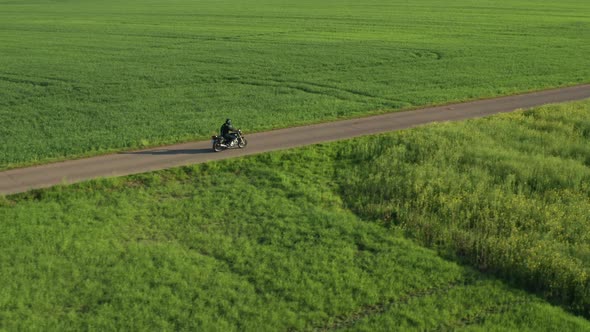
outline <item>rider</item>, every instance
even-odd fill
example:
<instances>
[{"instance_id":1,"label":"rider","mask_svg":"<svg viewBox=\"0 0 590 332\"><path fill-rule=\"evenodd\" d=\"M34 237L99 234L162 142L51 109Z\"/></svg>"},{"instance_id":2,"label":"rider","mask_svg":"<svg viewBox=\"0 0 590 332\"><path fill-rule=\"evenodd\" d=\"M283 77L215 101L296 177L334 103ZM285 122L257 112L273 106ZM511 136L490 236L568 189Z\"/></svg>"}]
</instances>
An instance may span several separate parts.
<instances>
[{"instance_id":1,"label":"rider","mask_svg":"<svg viewBox=\"0 0 590 332\"><path fill-rule=\"evenodd\" d=\"M238 130L232 126L231 119L228 118L222 126L221 125L220 132L221 136L223 137L226 144L229 145L234 140L235 136L235 135L231 134L231 132L237 132Z\"/></svg>"}]
</instances>

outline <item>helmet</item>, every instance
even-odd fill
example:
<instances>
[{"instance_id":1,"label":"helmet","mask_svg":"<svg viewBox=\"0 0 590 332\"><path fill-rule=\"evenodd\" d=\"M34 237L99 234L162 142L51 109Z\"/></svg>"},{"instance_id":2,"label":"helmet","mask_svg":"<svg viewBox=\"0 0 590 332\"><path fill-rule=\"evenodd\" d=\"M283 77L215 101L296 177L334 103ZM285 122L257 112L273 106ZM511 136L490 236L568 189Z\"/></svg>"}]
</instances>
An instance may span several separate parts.
<instances>
[{"instance_id":1,"label":"helmet","mask_svg":"<svg viewBox=\"0 0 590 332\"><path fill-rule=\"evenodd\" d=\"M225 123L229 125L231 125L231 119L227 118L229 119L226 119Z\"/></svg>"}]
</instances>

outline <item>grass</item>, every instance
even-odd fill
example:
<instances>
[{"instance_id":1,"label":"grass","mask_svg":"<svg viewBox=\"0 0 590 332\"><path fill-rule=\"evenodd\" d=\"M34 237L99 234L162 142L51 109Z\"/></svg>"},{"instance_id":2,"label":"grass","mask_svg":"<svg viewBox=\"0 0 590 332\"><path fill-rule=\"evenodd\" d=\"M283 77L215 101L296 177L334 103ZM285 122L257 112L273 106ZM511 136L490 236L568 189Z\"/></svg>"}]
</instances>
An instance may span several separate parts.
<instances>
[{"instance_id":1,"label":"grass","mask_svg":"<svg viewBox=\"0 0 590 332\"><path fill-rule=\"evenodd\" d=\"M339 176L342 194L348 206L364 218L378 219L386 225L395 225L424 244L455 256L481 270L489 272L538 292L586 316L590 317L590 199L590 122L588 116L590 101L560 105L456 124L445 124L357 141L345 146L339 157L348 166L341 166Z\"/></svg>"},{"instance_id":2,"label":"grass","mask_svg":"<svg viewBox=\"0 0 590 332\"><path fill-rule=\"evenodd\" d=\"M474 2L469 0L372 1L361 4L354 1L254 1L250 0L206 1L172 0L165 3L144 0L112 1L4 1L0 5L0 169L121 150L203 138L216 131L227 116L248 132L441 103L590 82L590 47L586 37L590 32L590 5L587 1L571 0L552 2L531 0Z\"/></svg>"},{"instance_id":3,"label":"grass","mask_svg":"<svg viewBox=\"0 0 590 332\"><path fill-rule=\"evenodd\" d=\"M104 179L0 198L0 329L13 330L147 329L170 330L387 330L400 328L416 330L590 330L590 322L569 312L588 316L588 196L588 144L590 100L460 123L431 125L395 133L113 179ZM437 250L427 249L405 238L409 236ZM570 311L547 303L543 296Z\"/></svg>"}]
</instances>

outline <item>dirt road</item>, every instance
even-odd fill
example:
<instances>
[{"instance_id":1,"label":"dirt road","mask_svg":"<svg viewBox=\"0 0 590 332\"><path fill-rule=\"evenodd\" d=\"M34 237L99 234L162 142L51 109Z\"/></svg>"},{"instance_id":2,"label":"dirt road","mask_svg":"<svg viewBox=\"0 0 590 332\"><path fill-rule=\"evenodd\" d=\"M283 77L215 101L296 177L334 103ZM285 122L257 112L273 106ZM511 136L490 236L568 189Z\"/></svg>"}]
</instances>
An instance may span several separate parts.
<instances>
[{"instance_id":1,"label":"dirt road","mask_svg":"<svg viewBox=\"0 0 590 332\"><path fill-rule=\"evenodd\" d=\"M209 141L192 142L153 149L107 155L0 172L0 194L13 194L33 189L49 187L61 183L73 183L99 177L120 176L179 166L229 158L349 138L403 129L432 122L455 121L486 116L550 103L563 102L590 98L590 84L573 87L543 91L525 94L415 110L349 120L263 132L246 136L249 142L248 148L241 150L231 150L218 153L212 152Z\"/></svg>"}]
</instances>

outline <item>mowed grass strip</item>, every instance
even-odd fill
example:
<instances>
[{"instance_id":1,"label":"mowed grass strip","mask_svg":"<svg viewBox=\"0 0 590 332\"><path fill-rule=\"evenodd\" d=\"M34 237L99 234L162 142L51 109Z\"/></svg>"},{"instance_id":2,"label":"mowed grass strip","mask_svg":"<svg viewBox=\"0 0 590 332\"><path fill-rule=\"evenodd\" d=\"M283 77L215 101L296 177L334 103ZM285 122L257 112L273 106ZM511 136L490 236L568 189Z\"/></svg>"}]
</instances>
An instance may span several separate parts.
<instances>
[{"instance_id":1,"label":"mowed grass strip","mask_svg":"<svg viewBox=\"0 0 590 332\"><path fill-rule=\"evenodd\" d=\"M503 0L476 4L469 0L437 1L432 0L402 1L284 1L230 0L225 2L177 0L161 3L150 1L42 1L0 1L0 169L127 149L205 138L217 130L226 117L232 117L237 125L249 132L441 103L508 94L590 81L590 5L587 1L567 0L556 2L524 0Z\"/></svg>"},{"instance_id":2,"label":"mowed grass strip","mask_svg":"<svg viewBox=\"0 0 590 332\"><path fill-rule=\"evenodd\" d=\"M107 180L99 180L0 198L0 328L56 330L103 329L303 330L448 329L547 330L590 330L590 323L514 286L532 289L570 310L587 316L588 227L587 154L589 101L545 108L462 123L431 125L401 132ZM407 234L451 257L458 258L476 267L461 266L409 240ZM500 280L476 270L495 273Z\"/></svg>"}]
</instances>

